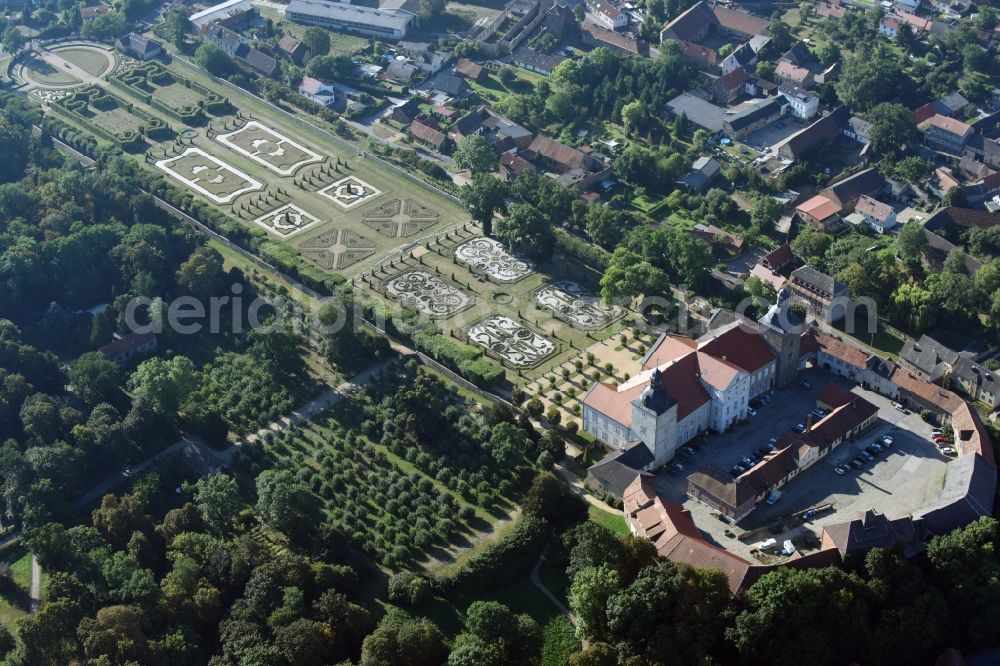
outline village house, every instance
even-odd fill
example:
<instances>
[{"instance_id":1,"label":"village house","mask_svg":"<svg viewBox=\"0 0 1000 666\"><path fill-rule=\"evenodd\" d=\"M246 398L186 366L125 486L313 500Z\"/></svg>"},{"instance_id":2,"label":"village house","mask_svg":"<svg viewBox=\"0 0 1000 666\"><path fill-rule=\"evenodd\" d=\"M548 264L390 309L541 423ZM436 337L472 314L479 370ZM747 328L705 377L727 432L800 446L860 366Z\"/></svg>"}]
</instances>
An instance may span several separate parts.
<instances>
[{"instance_id":1,"label":"village house","mask_svg":"<svg viewBox=\"0 0 1000 666\"><path fill-rule=\"evenodd\" d=\"M723 117L722 126L723 131L732 138L740 139L777 120L782 114L782 105L778 98L771 98L764 100L757 99L750 100L731 109L727 109Z\"/></svg>"},{"instance_id":2,"label":"village house","mask_svg":"<svg viewBox=\"0 0 1000 666\"><path fill-rule=\"evenodd\" d=\"M805 222L814 228L821 231L829 231L840 225L840 207L834 202L822 195L817 195L795 207L796 214Z\"/></svg>"},{"instance_id":3,"label":"village house","mask_svg":"<svg viewBox=\"0 0 1000 666\"><path fill-rule=\"evenodd\" d=\"M972 133L972 128L964 122L940 114L937 114L917 125L924 134L925 143L934 148L954 154L960 155L965 144Z\"/></svg>"},{"instance_id":4,"label":"village house","mask_svg":"<svg viewBox=\"0 0 1000 666\"><path fill-rule=\"evenodd\" d=\"M551 74L562 62L566 60L565 56L558 54L551 54L545 53L526 47L522 47L515 50L512 54L511 60L515 66L547 76Z\"/></svg>"},{"instance_id":5,"label":"village house","mask_svg":"<svg viewBox=\"0 0 1000 666\"><path fill-rule=\"evenodd\" d=\"M131 32L115 40L115 44L116 48L126 54L144 61L155 59L161 57L164 51L161 43L134 32Z\"/></svg>"},{"instance_id":6,"label":"village house","mask_svg":"<svg viewBox=\"0 0 1000 666\"><path fill-rule=\"evenodd\" d=\"M459 60L454 69L454 73L470 81L481 82L488 78L489 74L488 70L482 66L468 59L463 58Z\"/></svg>"},{"instance_id":7,"label":"village house","mask_svg":"<svg viewBox=\"0 0 1000 666\"><path fill-rule=\"evenodd\" d=\"M787 103L791 111L791 116L804 120L808 120L814 117L818 113L819 103L819 97L809 91L794 85L790 85L786 83L781 85L779 91L781 95Z\"/></svg>"},{"instance_id":8,"label":"village house","mask_svg":"<svg viewBox=\"0 0 1000 666\"><path fill-rule=\"evenodd\" d=\"M747 41L757 35L766 35L770 26L769 21L744 11L732 8L722 4L701 0L683 12L661 30L660 35L661 42L672 40L681 40L696 43L703 39L713 30L723 36L735 37L742 42Z\"/></svg>"},{"instance_id":9,"label":"village house","mask_svg":"<svg viewBox=\"0 0 1000 666\"><path fill-rule=\"evenodd\" d=\"M608 0L588 0L587 5L591 15L599 25L607 29L616 30L620 30L628 25L628 17L617 4Z\"/></svg>"},{"instance_id":10,"label":"village house","mask_svg":"<svg viewBox=\"0 0 1000 666\"><path fill-rule=\"evenodd\" d=\"M302 78L299 84L298 89L299 94L308 99L329 108L335 104L336 100L336 91L333 85L328 84L320 80L307 76Z\"/></svg>"},{"instance_id":11,"label":"village house","mask_svg":"<svg viewBox=\"0 0 1000 666\"><path fill-rule=\"evenodd\" d=\"M850 293L847 285L834 278L808 266L803 266L792 272L787 286L794 300L803 303L810 315L828 324L842 319L848 312L851 306Z\"/></svg>"},{"instance_id":12,"label":"village house","mask_svg":"<svg viewBox=\"0 0 1000 666\"><path fill-rule=\"evenodd\" d=\"M124 363L132 359L150 354L157 349L157 337L155 333L149 332L130 332L101 347L98 351L106 357L118 363Z\"/></svg>"},{"instance_id":13,"label":"village house","mask_svg":"<svg viewBox=\"0 0 1000 666\"><path fill-rule=\"evenodd\" d=\"M109 7L102 3L100 4L91 6L87 6L80 9L80 15L82 23L88 23L98 18L109 15Z\"/></svg>"},{"instance_id":14,"label":"village house","mask_svg":"<svg viewBox=\"0 0 1000 666\"><path fill-rule=\"evenodd\" d=\"M285 35L277 42L277 49L279 53L292 62L296 64L301 64L307 51L305 44L296 38L290 35Z\"/></svg>"},{"instance_id":15,"label":"village house","mask_svg":"<svg viewBox=\"0 0 1000 666\"><path fill-rule=\"evenodd\" d=\"M886 184L885 180L878 172L876 168L872 167L858 172L831 185L818 193L836 204L842 214L852 210L859 197L863 195L875 196L883 190Z\"/></svg>"},{"instance_id":16,"label":"village house","mask_svg":"<svg viewBox=\"0 0 1000 666\"><path fill-rule=\"evenodd\" d=\"M435 122L427 119L422 120L419 118L413 120L409 126L409 133L415 140L439 152L445 152L450 142L446 134L440 131Z\"/></svg>"},{"instance_id":17,"label":"village house","mask_svg":"<svg viewBox=\"0 0 1000 666\"><path fill-rule=\"evenodd\" d=\"M714 158L707 156L700 156L693 164L691 169L678 183L694 192L702 192L708 187L721 170L721 163Z\"/></svg>"},{"instance_id":18,"label":"village house","mask_svg":"<svg viewBox=\"0 0 1000 666\"><path fill-rule=\"evenodd\" d=\"M798 66L786 60L782 60L776 65L774 77L778 84L804 88L809 88L814 84L813 75L809 69L804 67Z\"/></svg>"},{"instance_id":19,"label":"village house","mask_svg":"<svg viewBox=\"0 0 1000 666\"><path fill-rule=\"evenodd\" d=\"M740 67L716 79L712 84L713 99L720 104L728 104L734 101L744 91L746 82L749 78L745 67Z\"/></svg>"},{"instance_id":20,"label":"village house","mask_svg":"<svg viewBox=\"0 0 1000 666\"><path fill-rule=\"evenodd\" d=\"M855 212L859 213L863 216L864 220L872 229L881 234L885 233L895 227L896 223L896 211L890 206L866 195L862 195L855 205Z\"/></svg>"}]
</instances>

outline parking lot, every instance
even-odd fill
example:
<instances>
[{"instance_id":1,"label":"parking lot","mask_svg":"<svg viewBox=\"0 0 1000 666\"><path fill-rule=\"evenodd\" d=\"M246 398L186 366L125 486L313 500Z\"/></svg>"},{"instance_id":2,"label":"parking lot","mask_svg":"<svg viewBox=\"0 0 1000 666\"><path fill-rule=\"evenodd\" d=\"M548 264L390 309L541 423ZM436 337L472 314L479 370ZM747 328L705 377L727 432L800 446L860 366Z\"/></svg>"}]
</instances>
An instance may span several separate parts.
<instances>
[{"instance_id":1,"label":"parking lot","mask_svg":"<svg viewBox=\"0 0 1000 666\"><path fill-rule=\"evenodd\" d=\"M771 402L757 410L758 414L724 434L709 436L692 461L684 461L685 469L681 474L659 473L656 487L668 499L682 503L691 511L699 528L719 544L747 557L753 544L772 536L781 539L799 537L809 530L818 537L824 525L851 519L870 507L892 518L910 514L936 498L941 492L948 457L940 453L929 437L932 428L916 414L905 415L894 408L892 401L818 369L803 371L800 378L809 384L809 389L801 388L797 382L784 389L775 391ZM880 409L875 426L855 441L847 441L781 488L782 498L773 505L762 504L735 528L714 517L707 506L687 497L687 475L694 471L712 468L727 474L741 459L798 424L804 424L824 386L832 382L848 387ZM848 462L885 434L893 436L894 444L860 469L849 467L844 475L835 474L834 468ZM790 520L791 514L814 506L830 503L834 509L803 524ZM736 540L736 532L756 532L748 539ZM780 522L789 526L775 533L769 529Z\"/></svg>"}]
</instances>

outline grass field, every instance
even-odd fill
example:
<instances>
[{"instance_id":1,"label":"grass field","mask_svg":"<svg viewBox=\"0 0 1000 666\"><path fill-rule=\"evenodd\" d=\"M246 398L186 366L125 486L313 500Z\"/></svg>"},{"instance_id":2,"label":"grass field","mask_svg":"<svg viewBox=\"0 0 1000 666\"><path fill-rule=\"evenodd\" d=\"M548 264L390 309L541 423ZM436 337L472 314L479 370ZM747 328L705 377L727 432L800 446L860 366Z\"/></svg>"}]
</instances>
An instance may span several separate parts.
<instances>
[{"instance_id":1,"label":"grass field","mask_svg":"<svg viewBox=\"0 0 1000 666\"><path fill-rule=\"evenodd\" d=\"M2 553L2 565L9 567L10 578L0 581L0 624L6 625L20 617L24 616L30 609L29 593L31 581L31 555L22 547L16 546Z\"/></svg>"},{"instance_id":2,"label":"grass field","mask_svg":"<svg viewBox=\"0 0 1000 666\"><path fill-rule=\"evenodd\" d=\"M96 125L116 136L124 136L130 132L139 132L143 124L141 120L120 106L106 111L95 110L91 120Z\"/></svg>"},{"instance_id":3,"label":"grass field","mask_svg":"<svg viewBox=\"0 0 1000 666\"><path fill-rule=\"evenodd\" d=\"M107 72L113 63L110 57L102 52L98 52L92 49L67 47L59 50L58 55L82 69L92 76L100 76Z\"/></svg>"},{"instance_id":4,"label":"grass field","mask_svg":"<svg viewBox=\"0 0 1000 666\"><path fill-rule=\"evenodd\" d=\"M610 513L593 505L589 505L588 510L589 520L605 527L618 535L624 535L629 533L629 527L623 516L619 513Z\"/></svg>"},{"instance_id":5,"label":"grass field","mask_svg":"<svg viewBox=\"0 0 1000 666\"><path fill-rule=\"evenodd\" d=\"M25 61L25 68L29 70L33 78L40 82L58 86L72 84L78 81L75 77L54 67L36 56L34 56Z\"/></svg>"}]
</instances>

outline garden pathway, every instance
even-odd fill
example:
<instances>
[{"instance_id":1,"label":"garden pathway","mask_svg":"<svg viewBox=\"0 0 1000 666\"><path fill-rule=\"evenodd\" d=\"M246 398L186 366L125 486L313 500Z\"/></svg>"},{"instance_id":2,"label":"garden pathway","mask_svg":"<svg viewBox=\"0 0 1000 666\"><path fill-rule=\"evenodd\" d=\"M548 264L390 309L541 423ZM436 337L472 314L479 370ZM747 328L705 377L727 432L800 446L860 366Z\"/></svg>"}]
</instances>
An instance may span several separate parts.
<instances>
[{"instance_id":1,"label":"garden pathway","mask_svg":"<svg viewBox=\"0 0 1000 666\"><path fill-rule=\"evenodd\" d=\"M553 594L544 584L541 580L539 575L540 569L545 559L547 547L539 557L534 566L530 577L531 581L570 621L576 627L576 619L568 607Z\"/></svg>"},{"instance_id":2,"label":"garden pathway","mask_svg":"<svg viewBox=\"0 0 1000 666\"><path fill-rule=\"evenodd\" d=\"M41 603L41 568L34 554L31 558L31 583L30 588L31 612L35 612Z\"/></svg>"}]
</instances>

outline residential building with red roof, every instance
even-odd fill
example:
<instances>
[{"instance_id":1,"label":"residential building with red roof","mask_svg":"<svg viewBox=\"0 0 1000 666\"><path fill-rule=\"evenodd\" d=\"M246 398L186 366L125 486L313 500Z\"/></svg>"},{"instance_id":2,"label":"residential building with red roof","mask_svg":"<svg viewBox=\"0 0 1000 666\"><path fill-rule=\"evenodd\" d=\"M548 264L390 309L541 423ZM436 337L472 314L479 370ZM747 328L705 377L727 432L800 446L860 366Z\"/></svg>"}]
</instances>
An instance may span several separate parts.
<instances>
[{"instance_id":1,"label":"residential building with red roof","mask_svg":"<svg viewBox=\"0 0 1000 666\"><path fill-rule=\"evenodd\" d=\"M155 333L149 332L131 332L101 347L98 351L108 358L119 363L124 363L134 358L152 353L157 347L157 337Z\"/></svg>"},{"instance_id":2,"label":"residential building with red roof","mask_svg":"<svg viewBox=\"0 0 1000 666\"><path fill-rule=\"evenodd\" d=\"M796 213L808 224L817 230L828 231L840 224L840 207L833 201L823 195L816 195L796 207Z\"/></svg>"},{"instance_id":3,"label":"residential building with red roof","mask_svg":"<svg viewBox=\"0 0 1000 666\"><path fill-rule=\"evenodd\" d=\"M935 114L918 125L919 129L923 132L925 141L929 146L954 154L961 154L965 144L973 132L972 127L962 121L939 114Z\"/></svg>"}]
</instances>

